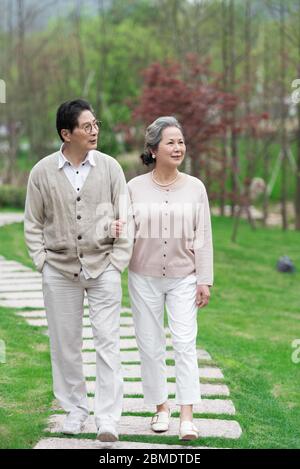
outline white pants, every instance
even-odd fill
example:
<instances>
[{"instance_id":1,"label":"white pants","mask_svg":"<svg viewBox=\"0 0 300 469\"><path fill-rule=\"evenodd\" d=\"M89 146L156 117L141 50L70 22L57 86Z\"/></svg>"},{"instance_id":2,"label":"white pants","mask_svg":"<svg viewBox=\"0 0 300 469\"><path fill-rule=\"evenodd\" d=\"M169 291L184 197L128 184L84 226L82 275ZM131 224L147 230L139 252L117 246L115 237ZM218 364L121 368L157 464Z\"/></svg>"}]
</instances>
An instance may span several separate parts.
<instances>
[{"instance_id":1,"label":"white pants","mask_svg":"<svg viewBox=\"0 0 300 469\"><path fill-rule=\"evenodd\" d=\"M181 405L195 404L201 402L198 364L196 346L197 328L196 275L190 275L184 278L160 278L145 276L129 271L128 283L137 341L141 359L141 371L145 403L159 405L167 401L168 397L165 356L166 346L164 327L164 304L167 311L169 324L175 356L176 386L176 404Z\"/></svg>"},{"instance_id":2,"label":"white pants","mask_svg":"<svg viewBox=\"0 0 300 469\"><path fill-rule=\"evenodd\" d=\"M82 332L84 292L87 291L89 306L89 312L93 333L96 352L96 385L94 411L97 429L103 423L111 419L116 425L120 419L122 411L123 387L119 341L120 313L122 292L120 273L111 263L97 279L86 279L81 271L78 281L69 280L58 271L46 263L43 269L43 293L49 330L54 394L65 411L80 414L88 414L89 411L85 378L83 373L82 352Z\"/></svg>"}]
</instances>

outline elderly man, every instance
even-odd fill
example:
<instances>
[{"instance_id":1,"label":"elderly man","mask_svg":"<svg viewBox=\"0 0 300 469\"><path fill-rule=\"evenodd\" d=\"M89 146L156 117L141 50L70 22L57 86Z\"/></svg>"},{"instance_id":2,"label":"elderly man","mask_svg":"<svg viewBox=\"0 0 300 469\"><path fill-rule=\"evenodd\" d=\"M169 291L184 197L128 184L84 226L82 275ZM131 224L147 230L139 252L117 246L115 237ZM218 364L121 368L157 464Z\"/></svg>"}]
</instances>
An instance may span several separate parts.
<instances>
[{"instance_id":1,"label":"elderly man","mask_svg":"<svg viewBox=\"0 0 300 469\"><path fill-rule=\"evenodd\" d=\"M54 395L67 413L62 432L69 434L77 434L81 432L89 413L87 394L82 362L82 322L84 307L84 292L87 292L90 316L96 352L96 384L94 413L97 429L97 438L101 441L116 441L118 437L117 427L122 411L123 385L119 345L119 334L121 295L121 273L129 262L132 250L132 241L125 236L115 239L110 232L111 221L119 217L126 219L128 195L123 171L115 159L96 150L100 125L89 103L80 99L63 103L57 111L56 128L63 143L60 150L40 160L31 171L28 184L25 213L25 236L29 252L38 271L42 272L44 300L49 329Z\"/></svg>"}]
</instances>

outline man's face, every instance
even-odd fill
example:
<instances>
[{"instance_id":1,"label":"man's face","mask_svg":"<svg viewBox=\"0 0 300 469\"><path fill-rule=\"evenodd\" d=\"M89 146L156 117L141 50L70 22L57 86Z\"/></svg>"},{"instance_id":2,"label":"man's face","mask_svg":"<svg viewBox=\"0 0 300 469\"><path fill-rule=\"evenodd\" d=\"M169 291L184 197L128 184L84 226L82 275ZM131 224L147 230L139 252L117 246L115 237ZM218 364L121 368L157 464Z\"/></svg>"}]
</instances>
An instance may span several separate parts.
<instances>
[{"instance_id":1,"label":"man's face","mask_svg":"<svg viewBox=\"0 0 300 469\"><path fill-rule=\"evenodd\" d=\"M63 136L66 142L77 148L87 152L97 148L98 139L99 131L99 126L97 125L97 121L95 117L91 111L85 110L79 115L78 120L78 125L74 128L72 133L69 131L65 131Z\"/></svg>"}]
</instances>

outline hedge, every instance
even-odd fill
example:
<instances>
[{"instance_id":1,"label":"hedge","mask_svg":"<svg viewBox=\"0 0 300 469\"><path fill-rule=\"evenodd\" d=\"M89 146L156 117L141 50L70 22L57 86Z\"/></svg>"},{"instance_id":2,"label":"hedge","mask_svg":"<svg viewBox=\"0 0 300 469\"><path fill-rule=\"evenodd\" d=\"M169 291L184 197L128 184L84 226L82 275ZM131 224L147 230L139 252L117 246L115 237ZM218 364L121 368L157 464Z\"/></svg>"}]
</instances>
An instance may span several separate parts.
<instances>
[{"instance_id":1,"label":"hedge","mask_svg":"<svg viewBox=\"0 0 300 469\"><path fill-rule=\"evenodd\" d=\"M15 208L19 208L23 209L25 204L26 192L26 187L20 187L9 185L0 185L0 208L9 207Z\"/></svg>"}]
</instances>

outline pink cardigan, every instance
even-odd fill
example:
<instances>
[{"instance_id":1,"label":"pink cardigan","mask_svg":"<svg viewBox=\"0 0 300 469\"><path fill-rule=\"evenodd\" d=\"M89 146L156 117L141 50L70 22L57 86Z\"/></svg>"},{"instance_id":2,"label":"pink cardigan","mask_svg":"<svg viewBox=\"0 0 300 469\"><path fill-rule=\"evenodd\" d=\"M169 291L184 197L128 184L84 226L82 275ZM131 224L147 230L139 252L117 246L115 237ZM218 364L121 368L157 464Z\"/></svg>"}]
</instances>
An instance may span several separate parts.
<instances>
[{"instance_id":1,"label":"pink cardigan","mask_svg":"<svg viewBox=\"0 0 300 469\"><path fill-rule=\"evenodd\" d=\"M128 184L131 201L135 227L135 239L133 253L129 266L131 271L147 276L173 278L184 277L195 272L198 284L213 286L213 254L211 226L209 205L205 186L200 180L187 174L181 173L179 179L167 187L160 186L152 180L151 172L131 179Z\"/></svg>"}]
</instances>

